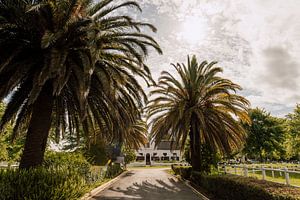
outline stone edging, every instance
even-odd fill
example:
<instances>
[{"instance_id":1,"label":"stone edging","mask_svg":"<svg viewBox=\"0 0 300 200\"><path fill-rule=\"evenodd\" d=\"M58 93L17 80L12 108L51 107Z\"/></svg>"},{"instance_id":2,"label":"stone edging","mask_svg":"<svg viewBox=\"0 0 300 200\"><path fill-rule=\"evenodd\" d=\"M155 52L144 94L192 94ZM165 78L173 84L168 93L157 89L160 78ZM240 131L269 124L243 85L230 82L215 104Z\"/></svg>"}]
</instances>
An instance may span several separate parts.
<instances>
[{"instance_id":1,"label":"stone edging","mask_svg":"<svg viewBox=\"0 0 300 200\"><path fill-rule=\"evenodd\" d=\"M191 182L179 176L173 175L173 176L182 182L188 187L197 195L204 200L211 200L205 196L196 189L189 183Z\"/></svg>"},{"instance_id":2,"label":"stone edging","mask_svg":"<svg viewBox=\"0 0 300 200\"><path fill-rule=\"evenodd\" d=\"M79 199L82 200L88 200L92 198L93 196L109 187L114 183L120 179L123 175L129 172L130 171L125 171L123 172L119 175L111 180L101 185L87 193L81 198Z\"/></svg>"}]
</instances>

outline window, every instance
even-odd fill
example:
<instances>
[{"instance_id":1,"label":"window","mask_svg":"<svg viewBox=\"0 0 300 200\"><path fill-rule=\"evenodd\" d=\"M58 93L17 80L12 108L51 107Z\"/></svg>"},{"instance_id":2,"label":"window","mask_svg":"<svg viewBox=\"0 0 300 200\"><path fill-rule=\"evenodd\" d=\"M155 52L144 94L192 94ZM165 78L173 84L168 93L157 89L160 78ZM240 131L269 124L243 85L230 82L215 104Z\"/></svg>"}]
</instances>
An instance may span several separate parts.
<instances>
[{"instance_id":1,"label":"window","mask_svg":"<svg viewBox=\"0 0 300 200\"><path fill-rule=\"evenodd\" d=\"M167 156L167 153L163 153L164 156Z\"/></svg>"},{"instance_id":2,"label":"window","mask_svg":"<svg viewBox=\"0 0 300 200\"><path fill-rule=\"evenodd\" d=\"M157 154L158 153L153 153L153 156L156 156Z\"/></svg>"},{"instance_id":3,"label":"window","mask_svg":"<svg viewBox=\"0 0 300 200\"><path fill-rule=\"evenodd\" d=\"M139 155L143 156L143 153L139 153Z\"/></svg>"}]
</instances>

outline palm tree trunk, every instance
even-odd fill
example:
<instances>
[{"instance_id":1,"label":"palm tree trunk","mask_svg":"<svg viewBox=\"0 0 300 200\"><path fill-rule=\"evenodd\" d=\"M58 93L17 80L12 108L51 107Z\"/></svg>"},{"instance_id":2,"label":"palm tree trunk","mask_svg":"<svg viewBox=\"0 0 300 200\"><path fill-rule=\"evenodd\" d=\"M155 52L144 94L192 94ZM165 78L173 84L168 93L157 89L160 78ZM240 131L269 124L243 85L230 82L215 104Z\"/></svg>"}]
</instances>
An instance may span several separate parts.
<instances>
[{"instance_id":1,"label":"palm tree trunk","mask_svg":"<svg viewBox=\"0 0 300 200\"><path fill-rule=\"evenodd\" d=\"M26 138L25 145L21 159L20 166L21 169L27 169L31 168L36 167L42 164L45 151L50 128L51 126L51 119L52 109L54 98L51 91L53 91L51 82L47 82L44 86L37 99L33 105L33 109L28 129Z\"/></svg>"},{"instance_id":2,"label":"palm tree trunk","mask_svg":"<svg viewBox=\"0 0 300 200\"><path fill-rule=\"evenodd\" d=\"M201 153L201 145L199 129L197 127L197 122L196 120L192 120L190 131L190 142L191 160L191 164L194 172L195 171L202 171L201 162L202 162Z\"/></svg>"}]
</instances>

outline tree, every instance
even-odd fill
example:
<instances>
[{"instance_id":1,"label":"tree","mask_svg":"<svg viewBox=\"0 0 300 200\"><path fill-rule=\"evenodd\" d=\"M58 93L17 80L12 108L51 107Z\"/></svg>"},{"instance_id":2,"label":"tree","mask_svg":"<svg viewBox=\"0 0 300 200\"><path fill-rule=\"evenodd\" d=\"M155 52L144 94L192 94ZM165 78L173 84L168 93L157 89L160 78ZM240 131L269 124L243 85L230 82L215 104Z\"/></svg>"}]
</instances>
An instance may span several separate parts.
<instances>
[{"instance_id":1,"label":"tree","mask_svg":"<svg viewBox=\"0 0 300 200\"><path fill-rule=\"evenodd\" d=\"M287 140L287 152L291 155L287 155L288 160L289 159L291 158L294 159L300 159L300 115L300 105L298 104L297 104L293 112L294 113L289 113L286 117L287 121L286 122L288 135Z\"/></svg>"},{"instance_id":2,"label":"tree","mask_svg":"<svg viewBox=\"0 0 300 200\"><path fill-rule=\"evenodd\" d=\"M50 128L54 127L57 138L68 130L72 134L83 130L89 142L97 132L104 137L118 134L128 125L140 119L140 112L143 102L146 98L144 92L134 76L137 75L141 77L149 84L153 82L149 69L144 63L144 59L148 52L148 47L152 47L161 54L161 50L155 40L141 32L141 28L148 27L153 31L157 30L150 24L135 21L130 16L117 15L112 12L124 7L133 7L141 10L138 4L132 1L124 2L117 2L113 0L102 0L96 3L91 0L12 0L0 2L0 100L9 97L7 107L0 123L1 129L16 116L13 134L14 139L17 135L21 128L27 130L25 145L19 168L28 168L37 166L42 163Z\"/></svg>"},{"instance_id":3,"label":"tree","mask_svg":"<svg viewBox=\"0 0 300 200\"><path fill-rule=\"evenodd\" d=\"M142 120L140 120L133 124L129 124L125 131L121 132L125 135L122 136L123 140L121 143L124 143L124 146L128 149L133 149L138 150L139 148L140 147L145 145L148 141L147 137L148 133L148 128L147 123Z\"/></svg>"},{"instance_id":4,"label":"tree","mask_svg":"<svg viewBox=\"0 0 300 200\"><path fill-rule=\"evenodd\" d=\"M283 144L285 140L285 134L283 121L280 119L272 116L263 109L256 108L249 111L249 115L251 119L252 123L243 125L247 131L248 135L245 146L243 152L249 157L258 158L262 161L268 158L273 159L277 159L281 158L284 152Z\"/></svg>"},{"instance_id":5,"label":"tree","mask_svg":"<svg viewBox=\"0 0 300 200\"><path fill-rule=\"evenodd\" d=\"M200 150L200 155L202 160L201 167L203 172L210 173L212 168L212 167L216 169L218 163L221 159L218 154L217 152L210 150L212 149L208 146L210 145L202 144L201 143ZM190 146L190 142L191 141L187 140L185 145L184 150L183 156L184 160L190 164L192 164L191 161L192 161L191 154Z\"/></svg>"},{"instance_id":6,"label":"tree","mask_svg":"<svg viewBox=\"0 0 300 200\"><path fill-rule=\"evenodd\" d=\"M204 165L201 155L201 145L205 144L209 149L216 152L218 151L224 154L229 153L234 149L240 147L244 140L245 134L243 127L239 124L238 120L248 121L247 108L249 102L244 98L232 92L234 92L241 89L239 85L235 84L229 80L216 75L222 71L221 67L215 67L216 62L207 63L206 61L199 63L194 55L191 60L188 56L187 66L183 64L172 64L175 68L179 79L169 72L163 71L157 87L150 93L155 97L149 101L147 108L149 116L154 118L151 121L151 133L158 143L166 135L171 139L175 141L175 145L180 145L183 149L188 136L190 140L191 162L194 171L203 171Z\"/></svg>"}]
</instances>

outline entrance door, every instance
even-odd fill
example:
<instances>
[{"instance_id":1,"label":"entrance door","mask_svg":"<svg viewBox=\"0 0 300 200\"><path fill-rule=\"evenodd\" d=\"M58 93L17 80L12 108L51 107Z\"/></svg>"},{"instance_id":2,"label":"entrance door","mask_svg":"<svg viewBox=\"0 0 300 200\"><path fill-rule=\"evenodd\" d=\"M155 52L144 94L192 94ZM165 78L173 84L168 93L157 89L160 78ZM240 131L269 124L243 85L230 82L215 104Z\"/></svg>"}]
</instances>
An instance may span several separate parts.
<instances>
[{"instance_id":1,"label":"entrance door","mask_svg":"<svg viewBox=\"0 0 300 200\"><path fill-rule=\"evenodd\" d=\"M146 165L151 165L150 156L150 154L148 152L146 155Z\"/></svg>"}]
</instances>

